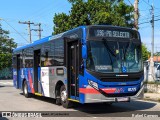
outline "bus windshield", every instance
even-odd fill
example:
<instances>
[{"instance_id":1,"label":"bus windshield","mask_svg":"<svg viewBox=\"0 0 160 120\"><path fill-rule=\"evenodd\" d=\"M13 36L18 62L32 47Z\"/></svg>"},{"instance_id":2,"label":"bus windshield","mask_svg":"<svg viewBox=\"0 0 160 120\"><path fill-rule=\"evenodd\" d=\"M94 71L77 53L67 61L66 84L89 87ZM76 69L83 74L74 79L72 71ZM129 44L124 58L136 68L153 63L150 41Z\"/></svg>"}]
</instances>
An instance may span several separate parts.
<instances>
[{"instance_id":1,"label":"bus windshield","mask_svg":"<svg viewBox=\"0 0 160 120\"><path fill-rule=\"evenodd\" d=\"M87 69L92 71L106 73L110 72L115 73L123 73L134 72L138 72L142 70L142 66L141 49L141 44L139 43L134 42L130 41L119 41L113 40L115 41L109 41L105 39L101 39L103 40L88 40L87 43L88 56L87 61Z\"/></svg>"}]
</instances>

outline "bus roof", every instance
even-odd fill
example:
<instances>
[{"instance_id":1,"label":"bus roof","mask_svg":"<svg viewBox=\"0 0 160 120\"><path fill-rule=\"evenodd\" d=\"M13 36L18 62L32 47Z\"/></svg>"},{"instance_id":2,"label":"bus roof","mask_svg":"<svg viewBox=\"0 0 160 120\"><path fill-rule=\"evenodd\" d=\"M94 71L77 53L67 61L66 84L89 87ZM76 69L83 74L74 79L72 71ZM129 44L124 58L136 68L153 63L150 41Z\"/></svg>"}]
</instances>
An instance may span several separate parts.
<instances>
[{"instance_id":1,"label":"bus roof","mask_svg":"<svg viewBox=\"0 0 160 120\"><path fill-rule=\"evenodd\" d=\"M85 29L87 27L93 27L91 26L96 27L100 26L99 27L101 26L108 27L123 28L128 29L132 30L130 29L134 30L131 28L123 27L108 25L91 25L87 26L80 26L71 30L61 33L56 35L50 36L37 40L30 44L20 47L17 48L12 51L15 52L28 48L33 47L35 46L46 42L52 40L63 37L64 35L74 31L75 30L80 29L78 28Z\"/></svg>"},{"instance_id":2,"label":"bus roof","mask_svg":"<svg viewBox=\"0 0 160 120\"><path fill-rule=\"evenodd\" d=\"M69 30L67 31L56 35L50 36L37 40L30 44L20 47L17 48L12 51L15 52L28 48L33 47L35 46L46 42L52 40L63 37L63 35L67 34L68 33L73 32L73 31L78 29L81 28L82 28L82 29L86 27L87 26L81 26L76 28L75 28L71 30Z\"/></svg>"}]
</instances>

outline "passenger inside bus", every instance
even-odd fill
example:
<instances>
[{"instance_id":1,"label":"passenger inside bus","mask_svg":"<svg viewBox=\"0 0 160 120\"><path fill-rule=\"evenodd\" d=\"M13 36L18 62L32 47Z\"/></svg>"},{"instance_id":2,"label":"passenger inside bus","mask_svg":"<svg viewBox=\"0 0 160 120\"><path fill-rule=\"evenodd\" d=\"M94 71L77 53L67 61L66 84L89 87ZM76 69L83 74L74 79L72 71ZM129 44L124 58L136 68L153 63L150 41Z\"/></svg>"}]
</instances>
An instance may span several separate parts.
<instances>
[{"instance_id":1,"label":"passenger inside bus","mask_svg":"<svg viewBox=\"0 0 160 120\"><path fill-rule=\"evenodd\" d=\"M52 65L48 57L48 52L46 52L44 64L44 66L51 66Z\"/></svg>"},{"instance_id":2,"label":"passenger inside bus","mask_svg":"<svg viewBox=\"0 0 160 120\"><path fill-rule=\"evenodd\" d=\"M49 61L47 57L44 62L44 66L50 66L51 64L50 59Z\"/></svg>"}]
</instances>

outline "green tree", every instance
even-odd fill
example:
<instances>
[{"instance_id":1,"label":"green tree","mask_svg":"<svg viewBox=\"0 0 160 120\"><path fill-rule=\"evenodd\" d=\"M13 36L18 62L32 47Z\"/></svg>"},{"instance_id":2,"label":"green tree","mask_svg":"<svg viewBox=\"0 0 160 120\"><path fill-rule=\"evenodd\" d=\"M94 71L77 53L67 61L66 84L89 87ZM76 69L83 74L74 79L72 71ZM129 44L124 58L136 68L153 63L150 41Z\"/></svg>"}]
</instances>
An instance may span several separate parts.
<instances>
[{"instance_id":1,"label":"green tree","mask_svg":"<svg viewBox=\"0 0 160 120\"><path fill-rule=\"evenodd\" d=\"M82 0L68 0L72 5L71 9L68 15L64 13L55 14L54 19L53 17L54 27L54 34L57 34L82 25L104 24L107 24L119 26L125 26L132 27L134 26L133 21L133 13L134 9L133 6L130 6L124 3L124 0Z\"/></svg>"},{"instance_id":2,"label":"green tree","mask_svg":"<svg viewBox=\"0 0 160 120\"><path fill-rule=\"evenodd\" d=\"M142 55L143 61L149 60L148 59L150 55L150 53L147 49L146 45L144 44L142 44Z\"/></svg>"},{"instance_id":3,"label":"green tree","mask_svg":"<svg viewBox=\"0 0 160 120\"><path fill-rule=\"evenodd\" d=\"M134 27L133 18L134 18L133 13L134 9L133 6L130 6L124 3L124 0L68 0L72 5L71 9L68 15L64 13L55 14L54 19L53 17L54 26L54 33L52 34L57 34L74 28L81 25L85 25L104 24L108 24L118 26ZM150 55L150 53L147 49L147 48L143 43L142 48L142 53L143 61L147 60Z\"/></svg>"},{"instance_id":4,"label":"green tree","mask_svg":"<svg viewBox=\"0 0 160 120\"><path fill-rule=\"evenodd\" d=\"M7 67L11 67L12 61L12 49L17 47L17 45L13 40L12 38L9 38L9 31L3 30L0 24L0 70Z\"/></svg>"}]
</instances>

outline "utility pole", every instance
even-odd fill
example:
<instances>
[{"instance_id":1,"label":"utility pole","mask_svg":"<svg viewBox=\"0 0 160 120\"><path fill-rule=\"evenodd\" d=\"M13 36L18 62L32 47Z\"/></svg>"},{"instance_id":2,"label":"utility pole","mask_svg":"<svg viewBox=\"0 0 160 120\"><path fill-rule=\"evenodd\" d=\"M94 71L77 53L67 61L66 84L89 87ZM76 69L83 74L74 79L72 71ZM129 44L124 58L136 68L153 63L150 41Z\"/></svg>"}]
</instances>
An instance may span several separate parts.
<instances>
[{"instance_id":1,"label":"utility pole","mask_svg":"<svg viewBox=\"0 0 160 120\"><path fill-rule=\"evenodd\" d=\"M152 28L152 45L151 58L153 58L154 54L154 6L152 4L151 8L152 12L152 18L151 22Z\"/></svg>"},{"instance_id":2,"label":"utility pole","mask_svg":"<svg viewBox=\"0 0 160 120\"><path fill-rule=\"evenodd\" d=\"M37 24L33 24L36 26L38 26L38 29L33 29L31 30L38 31L38 35L40 40L41 38L41 31L43 31L41 28L41 23Z\"/></svg>"},{"instance_id":3,"label":"utility pole","mask_svg":"<svg viewBox=\"0 0 160 120\"><path fill-rule=\"evenodd\" d=\"M138 29L138 21L139 17L138 8L138 4L139 0L135 0L134 5L134 25L136 29L137 31Z\"/></svg>"},{"instance_id":4,"label":"utility pole","mask_svg":"<svg viewBox=\"0 0 160 120\"><path fill-rule=\"evenodd\" d=\"M155 76L154 73L154 60L153 62L154 54L154 6L152 3L151 7L152 21L151 19L152 33L152 44L151 42L152 47L150 61L150 66L149 69L150 67L149 74L149 79L150 81L154 81Z\"/></svg>"},{"instance_id":5,"label":"utility pole","mask_svg":"<svg viewBox=\"0 0 160 120\"><path fill-rule=\"evenodd\" d=\"M24 21L26 22L21 22L19 21L20 24L27 24L28 26L29 39L30 43L32 43L31 34L31 30L30 25L35 23L28 21L29 22Z\"/></svg>"}]
</instances>

